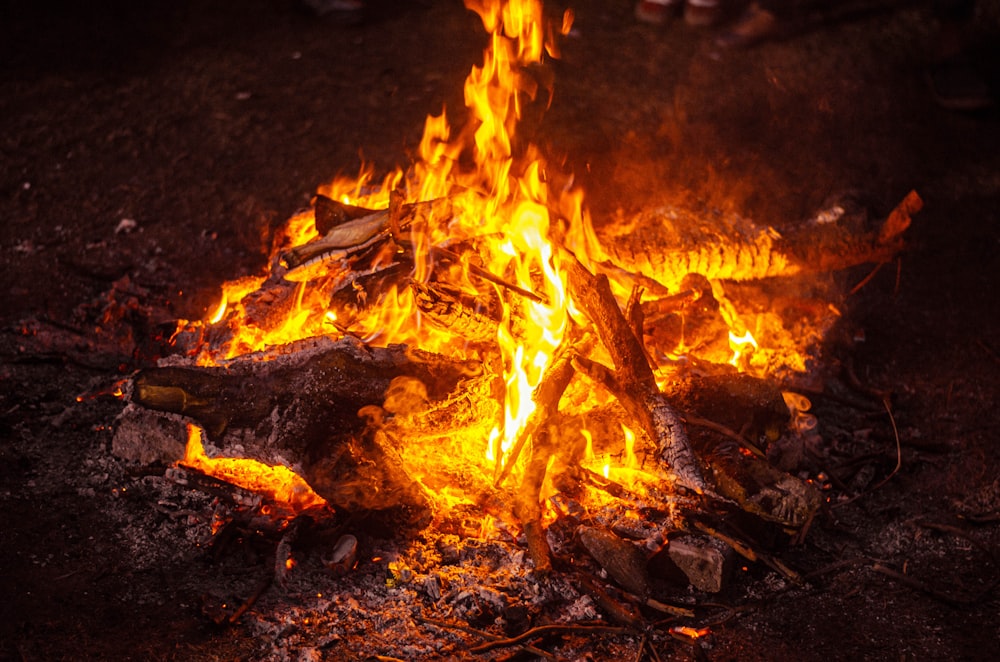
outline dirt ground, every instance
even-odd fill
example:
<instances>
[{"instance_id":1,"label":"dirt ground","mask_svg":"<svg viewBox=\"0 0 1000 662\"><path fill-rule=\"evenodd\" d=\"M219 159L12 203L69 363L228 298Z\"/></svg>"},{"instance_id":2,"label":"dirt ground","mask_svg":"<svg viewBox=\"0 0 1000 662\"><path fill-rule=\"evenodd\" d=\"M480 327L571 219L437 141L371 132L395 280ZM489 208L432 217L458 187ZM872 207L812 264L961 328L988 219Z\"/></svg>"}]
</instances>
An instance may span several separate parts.
<instances>
[{"instance_id":1,"label":"dirt ground","mask_svg":"<svg viewBox=\"0 0 1000 662\"><path fill-rule=\"evenodd\" d=\"M410 162L428 113L462 117L462 82L486 44L480 21L457 1L371 2L366 22L352 27L311 16L290 0L33 3L11 0L0 6L0 145L0 325L0 658L17 660L266 659L271 649L246 627L217 628L197 608L199 588L218 572L192 549L173 557L132 543L129 528L161 525L132 468L110 456L111 424L122 405L109 396L91 396L142 363L88 343L95 312L113 289L171 313L149 323L151 337L172 317L200 318L217 297L219 282L264 269L269 232L309 201L318 184L359 169L362 158L383 171ZM657 28L636 24L630 0L576 0L576 24L554 64L552 107L527 119L524 127L552 160L578 176L596 220L678 200L703 208L733 210L776 228L805 218L833 193L858 190L883 214L914 188L927 202L910 231L910 248L851 298L846 326L858 340L848 354L855 375L871 391L890 393L902 467L877 489L896 464L896 437L885 409L850 410L833 398L816 401L824 437L863 441L877 452L862 462L872 473L840 493L859 497L824 514L803 546L789 552L789 562L806 572L825 570L804 589L776 590L764 570L752 570L716 601L743 605L737 616L715 627L707 659L991 659L1000 636L997 553L1000 536L998 280L1000 176L1000 119L996 112L953 113L935 106L921 76L936 34L925 5L860 2L844 16L806 19L791 35L748 51L719 51L711 33L677 23ZM998 90L1000 8L983 2L972 32L975 59ZM26 318L63 331L61 344L48 347L24 333ZM662 659L685 659L696 653L681 645L661 651ZM166 535L159 544L178 549L191 543ZM860 282L867 268L844 276Z\"/></svg>"}]
</instances>

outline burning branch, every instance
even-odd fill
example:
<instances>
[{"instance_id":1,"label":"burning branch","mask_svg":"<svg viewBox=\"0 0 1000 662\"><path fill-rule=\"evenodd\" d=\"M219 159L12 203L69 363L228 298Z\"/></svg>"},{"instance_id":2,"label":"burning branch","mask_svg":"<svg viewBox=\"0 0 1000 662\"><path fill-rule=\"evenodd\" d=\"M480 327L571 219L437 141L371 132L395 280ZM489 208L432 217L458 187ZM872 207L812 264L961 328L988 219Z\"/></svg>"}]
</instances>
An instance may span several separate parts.
<instances>
[{"instance_id":1,"label":"burning branch","mask_svg":"<svg viewBox=\"0 0 1000 662\"><path fill-rule=\"evenodd\" d=\"M577 361L583 371L609 389L618 399L632 418L638 422L657 447L662 461L669 467L680 484L701 494L708 489L680 418L658 387L642 346L615 300L606 276L595 276L572 255L567 260L570 288L574 298L594 325L596 333L610 353L615 366L615 373L610 375L605 367L589 362Z\"/></svg>"}]
</instances>

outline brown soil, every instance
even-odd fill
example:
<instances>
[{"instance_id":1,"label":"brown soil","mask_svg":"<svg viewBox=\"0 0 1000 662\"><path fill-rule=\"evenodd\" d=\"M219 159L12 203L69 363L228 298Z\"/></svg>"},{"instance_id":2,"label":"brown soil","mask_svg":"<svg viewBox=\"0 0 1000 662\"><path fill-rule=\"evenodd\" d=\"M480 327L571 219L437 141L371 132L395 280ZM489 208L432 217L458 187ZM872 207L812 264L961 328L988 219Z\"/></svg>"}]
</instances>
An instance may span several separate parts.
<instances>
[{"instance_id":1,"label":"brown soil","mask_svg":"<svg viewBox=\"0 0 1000 662\"><path fill-rule=\"evenodd\" d=\"M58 3L44 6L13 0L0 7L0 115L4 122L0 168L0 293L0 531L0 659L267 659L277 654L243 624L220 630L204 618L197 600L219 575L155 506L155 494L109 453L110 427L121 405L107 396L76 398L105 388L144 360L85 347L95 312L121 277L152 308L176 317L201 317L217 296L220 281L264 269L269 232L307 202L318 184L359 169L359 153L381 170L410 162L428 113L462 116L461 84L486 44L480 21L457 2L372 2L366 23L350 27L310 16L289 0ZM866 481L835 492L860 497L823 515L803 547L789 552L789 561L805 571L829 569L804 589L777 588L766 570L750 568L719 601L744 605L738 616L714 628L708 659L988 659L1000 633L996 554L1000 533L997 307L1000 122L995 112L962 115L935 106L921 76L936 31L923 4L882 7L872 1L842 20L811 22L793 34L746 52L718 51L710 33L676 23L659 29L635 24L630 1L578 0L575 27L555 64L551 108L533 108L524 130L583 185L596 219L680 200L700 208L733 210L778 227L806 217L833 193L859 189L882 214L915 187L927 202L911 230L911 247L897 265L884 267L851 301L846 327L865 340L843 355L865 387L890 393L902 468L877 490L896 464L896 439L887 414L876 405L860 411L834 399L817 401L824 439L876 449ZM974 62L997 62L997 9L984 6L972 30ZM22 333L29 317L64 331L62 344L50 348ZM686 659L693 651L681 644L662 649L661 659ZM909 583L873 569L875 563L905 574ZM995 86L1000 70L983 71ZM844 278L860 282L865 268Z\"/></svg>"}]
</instances>

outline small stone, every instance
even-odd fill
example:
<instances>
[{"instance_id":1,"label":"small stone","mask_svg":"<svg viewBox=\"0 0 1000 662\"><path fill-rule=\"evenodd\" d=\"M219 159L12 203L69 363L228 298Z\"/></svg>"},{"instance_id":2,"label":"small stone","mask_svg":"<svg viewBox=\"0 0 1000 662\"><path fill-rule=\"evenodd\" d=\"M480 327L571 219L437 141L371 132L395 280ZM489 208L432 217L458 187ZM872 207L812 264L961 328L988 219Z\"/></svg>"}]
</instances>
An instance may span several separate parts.
<instances>
[{"instance_id":1,"label":"small stone","mask_svg":"<svg viewBox=\"0 0 1000 662\"><path fill-rule=\"evenodd\" d=\"M115 228L115 234L127 234L137 229L138 223L134 219L126 218L122 218Z\"/></svg>"},{"instance_id":2,"label":"small stone","mask_svg":"<svg viewBox=\"0 0 1000 662\"><path fill-rule=\"evenodd\" d=\"M670 541L668 548L669 557L685 575L693 586L700 591L716 593L722 590L732 564L733 552L727 545L713 538L690 536L685 536Z\"/></svg>"}]
</instances>

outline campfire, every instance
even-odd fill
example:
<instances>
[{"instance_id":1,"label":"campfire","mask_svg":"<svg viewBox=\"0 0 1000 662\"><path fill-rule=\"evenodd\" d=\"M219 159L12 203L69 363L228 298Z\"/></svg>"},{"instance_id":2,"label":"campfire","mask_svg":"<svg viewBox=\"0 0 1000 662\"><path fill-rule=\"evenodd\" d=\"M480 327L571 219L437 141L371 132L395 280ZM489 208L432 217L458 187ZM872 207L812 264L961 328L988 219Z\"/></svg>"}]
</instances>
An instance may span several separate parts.
<instances>
[{"instance_id":1,"label":"campfire","mask_svg":"<svg viewBox=\"0 0 1000 662\"><path fill-rule=\"evenodd\" d=\"M428 118L416 163L377 180L372 170L320 187L310 208L292 217L275 240L267 273L224 284L218 307L206 320L181 320L171 340L175 354L129 378L122 391L128 403L118 422L113 449L121 458L170 464L175 481L250 496L218 515L215 536L235 525L270 531L275 542L275 577L285 583L308 546L297 542L304 528L326 530L331 541L317 556L335 577L359 573L378 556L367 539L431 539L441 558L462 556L454 541L503 539L514 562L532 582L569 581L593 598L585 616L636 627L650 614L691 617L689 596L665 596L650 575L651 562L668 563L698 592L720 592L736 559L766 565L793 583L801 577L752 534L754 525L800 541L824 501L822 480L799 475L783 449L803 447L818 434L807 393L825 364L824 346L841 315L848 289L837 274L854 265L887 263L897 253L920 198L912 192L883 220L849 199L835 200L794 229L781 231L732 214L667 207L601 221L590 218L582 191L517 130L523 110L550 95L537 75L573 22L569 11L554 24L535 0L466 0L492 38L482 60L465 81L468 121L455 131L444 116ZM432 600L441 599L441 576L425 565L421 587ZM212 612L218 622L234 622L261 596L258 591L239 608ZM411 582L414 570L392 564L393 583ZM705 631L679 625L675 636L695 640Z\"/></svg>"}]
</instances>

